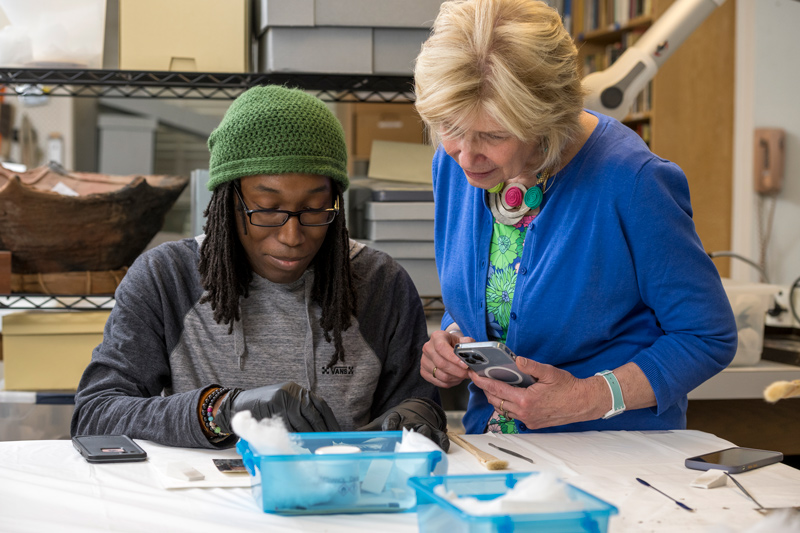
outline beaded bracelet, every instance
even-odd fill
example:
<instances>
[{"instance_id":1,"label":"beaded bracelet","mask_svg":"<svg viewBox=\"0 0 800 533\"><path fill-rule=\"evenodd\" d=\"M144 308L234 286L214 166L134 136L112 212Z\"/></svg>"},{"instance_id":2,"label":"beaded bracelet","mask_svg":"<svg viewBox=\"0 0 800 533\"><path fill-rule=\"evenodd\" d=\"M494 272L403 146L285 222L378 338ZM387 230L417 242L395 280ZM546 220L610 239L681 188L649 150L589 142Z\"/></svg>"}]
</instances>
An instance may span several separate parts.
<instances>
[{"instance_id":1,"label":"beaded bracelet","mask_svg":"<svg viewBox=\"0 0 800 533\"><path fill-rule=\"evenodd\" d=\"M216 400L222 395L230 391L232 389L223 387L221 388L217 388L209 394L208 394L203 402L201 409L204 428L209 435L214 437L223 438L228 437L231 433L223 433L219 427L214 422L213 410Z\"/></svg>"}]
</instances>

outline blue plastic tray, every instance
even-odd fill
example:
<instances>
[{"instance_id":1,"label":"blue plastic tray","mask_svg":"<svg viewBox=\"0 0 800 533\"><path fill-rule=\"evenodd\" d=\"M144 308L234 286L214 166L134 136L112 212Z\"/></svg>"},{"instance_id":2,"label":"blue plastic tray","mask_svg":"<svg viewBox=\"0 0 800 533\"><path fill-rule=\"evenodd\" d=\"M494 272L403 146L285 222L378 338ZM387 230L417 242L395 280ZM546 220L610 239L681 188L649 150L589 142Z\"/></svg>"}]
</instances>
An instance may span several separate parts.
<instances>
[{"instance_id":1,"label":"blue plastic tray","mask_svg":"<svg viewBox=\"0 0 800 533\"><path fill-rule=\"evenodd\" d=\"M240 439L236 446L251 477L252 495L265 512L288 515L399 512L412 510L416 503L416 493L408 484L409 478L430 476L443 458L442 451L395 453L395 445L402 440L402 431L384 432L349 432L299 433L293 434L307 453L295 455L259 455L246 440ZM349 445L358 447L362 452L337 455L313 455L318 448L333 445Z\"/></svg>"},{"instance_id":2,"label":"blue plastic tray","mask_svg":"<svg viewBox=\"0 0 800 533\"><path fill-rule=\"evenodd\" d=\"M607 532L609 517L619 513L616 507L574 486L565 483L568 496L582 505L582 509L565 512L495 515L482 516L469 514L433 492L435 487L442 484L447 492L453 492L460 497L474 497L481 500L490 500L506 494L521 479L538 473L499 474L448 476L440 476L410 479L408 484L416 490L419 532L476 533L506 533L515 532L560 533L580 533L584 532L603 533Z\"/></svg>"}]
</instances>

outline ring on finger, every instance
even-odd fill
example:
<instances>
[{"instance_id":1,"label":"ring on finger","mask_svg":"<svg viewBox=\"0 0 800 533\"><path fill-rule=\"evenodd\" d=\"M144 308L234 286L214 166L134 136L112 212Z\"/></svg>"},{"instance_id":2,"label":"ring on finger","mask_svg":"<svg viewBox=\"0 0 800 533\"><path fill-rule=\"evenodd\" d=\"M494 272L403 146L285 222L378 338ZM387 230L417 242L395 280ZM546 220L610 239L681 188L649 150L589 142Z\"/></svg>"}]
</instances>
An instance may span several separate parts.
<instances>
[{"instance_id":1,"label":"ring on finger","mask_svg":"<svg viewBox=\"0 0 800 533\"><path fill-rule=\"evenodd\" d=\"M434 366L432 372L432 376L435 380L435 375L437 368L438 367Z\"/></svg>"},{"instance_id":2,"label":"ring on finger","mask_svg":"<svg viewBox=\"0 0 800 533\"><path fill-rule=\"evenodd\" d=\"M499 407L499 411L505 412L503 407L505 399L501 399L500 405Z\"/></svg>"}]
</instances>

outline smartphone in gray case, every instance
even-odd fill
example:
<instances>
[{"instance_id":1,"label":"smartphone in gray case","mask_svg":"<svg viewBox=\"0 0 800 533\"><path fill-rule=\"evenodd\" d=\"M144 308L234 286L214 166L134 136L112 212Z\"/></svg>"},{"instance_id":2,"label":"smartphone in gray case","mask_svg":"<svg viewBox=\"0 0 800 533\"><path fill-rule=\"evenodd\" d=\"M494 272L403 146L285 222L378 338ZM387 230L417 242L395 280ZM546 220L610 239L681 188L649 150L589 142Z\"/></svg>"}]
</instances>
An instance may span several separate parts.
<instances>
[{"instance_id":1,"label":"smartphone in gray case","mask_svg":"<svg viewBox=\"0 0 800 533\"><path fill-rule=\"evenodd\" d=\"M99 435L97 436L76 436L72 438L73 445L89 463L121 462L142 461L146 460L148 454L132 440L128 436L122 435Z\"/></svg>"},{"instance_id":2,"label":"smartphone in gray case","mask_svg":"<svg viewBox=\"0 0 800 533\"><path fill-rule=\"evenodd\" d=\"M726 471L732 474L746 471L783 461L783 456L781 452L739 447L733 447L685 459L685 466L691 469L702 470L717 469Z\"/></svg>"},{"instance_id":3,"label":"smartphone in gray case","mask_svg":"<svg viewBox=\"0 0 800 533\"><path fill-rule=\"evenodd\" d=\"M531 376L520 371L517 367L515 361L517 356L503 343L495 341L487 341L483 342L463 343L455 345L454 351L465 363L479 375L498 380L514 386L525 387L535 384L535 379Z\"/></svg>"}]
</instances>

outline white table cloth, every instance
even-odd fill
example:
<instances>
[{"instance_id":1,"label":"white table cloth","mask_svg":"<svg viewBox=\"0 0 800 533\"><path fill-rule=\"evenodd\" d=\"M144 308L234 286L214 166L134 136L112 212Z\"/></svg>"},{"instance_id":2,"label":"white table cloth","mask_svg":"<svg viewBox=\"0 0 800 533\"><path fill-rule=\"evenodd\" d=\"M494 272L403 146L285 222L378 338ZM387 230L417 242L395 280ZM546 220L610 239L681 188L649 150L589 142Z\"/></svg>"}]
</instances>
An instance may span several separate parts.
<instances>
[{"instance_id":1,"label":"white table cloth","mask_svg":"<svg viewBox=\"0 0 800 533\"><path fill-rule=\"evenodd\" d=\"M142 532L159 531L180 532L215 531L328 532L379 531L383 533L418 531L416 513L342 515L286 517L263 513L247 487L166 489L163 470L170 461L180 461L205 469L212 458L237 457L235 450L216 451L165 447L146 441L137 441L149 454L146 463L88 464L68 441L0 441L0 532ZM734 484L714 489L691 488L690 484L702 472L684 468L684 458L732 446L729 442L699 431L668 431L664 432L596 432L516 435L472 435L465 438L480 448L509 462L509 471L554 470L568 482L617 506L621 513L610 520L611 532L709 532L719 524L741 533L765 518ZM800 471L783 464L776 464L738 475L737 479L766 507L800 506ZM454 444L448 457L450 474L488 473L473 456ZM697 510L689 513L664 496L636 482L636 476ZM534 459L534 465L488 446L490 441ZM249 483L247 476L231 483L245 485Z\"/></svg>"}]
</instances>

